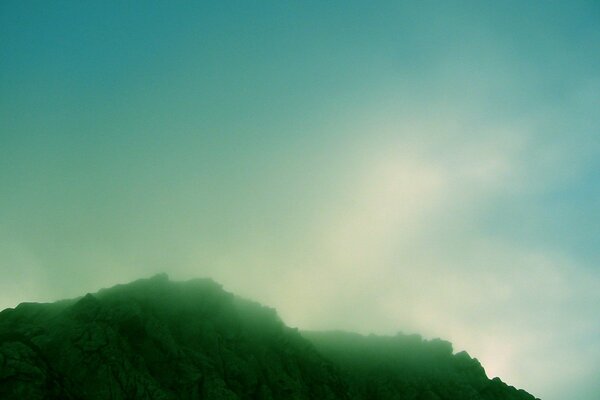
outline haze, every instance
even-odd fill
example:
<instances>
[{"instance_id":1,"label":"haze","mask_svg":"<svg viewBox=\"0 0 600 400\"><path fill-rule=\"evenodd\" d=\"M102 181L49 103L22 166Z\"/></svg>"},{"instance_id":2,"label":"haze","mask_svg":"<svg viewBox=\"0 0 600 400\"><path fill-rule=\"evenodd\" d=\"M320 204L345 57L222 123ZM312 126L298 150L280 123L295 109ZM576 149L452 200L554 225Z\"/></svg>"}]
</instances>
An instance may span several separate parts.
<instances>
[{"instance_id":1,"label":"haze","mask_svg":"<svg viewBox=\"0 0 600 400\"><path fill-rule=\"evenodd\" d=\"M389 334L400 331L447 339L481 360L488 373L546 400L596 398L600 393L600 139L600 6L598 2L321 2L153 2L2 1L0 11L0 309L26 301L52 301L166 271L172 279L211 277L230 291L276 308L285 323L307 329L338 329Z\"/></svg>"}]
</instances>

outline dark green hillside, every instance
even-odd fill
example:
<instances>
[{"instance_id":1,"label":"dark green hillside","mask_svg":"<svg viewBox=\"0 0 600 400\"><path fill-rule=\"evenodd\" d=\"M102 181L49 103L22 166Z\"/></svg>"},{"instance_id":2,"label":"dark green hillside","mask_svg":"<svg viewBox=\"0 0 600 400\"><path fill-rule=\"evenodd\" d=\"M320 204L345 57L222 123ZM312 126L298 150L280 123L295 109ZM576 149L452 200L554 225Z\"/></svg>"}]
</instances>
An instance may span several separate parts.
<instances>
[{"instance_id":1,"label":"dark green hillside","mask_svg":"<svg viewBox=\"0 0 600 400\"><path fill-rule=\"evenodd\" d=\"M441 341L425 342L413 337L378 338L336 333L301 333L284 325L273 310L231 295L210 279L171 283L164 274L152 278L118 286L76 299L49 304L26 303L0 312L0 399L257 399L517 399L530 400L534 397L498 382L488 380L479 364L465 355L453 355L449 344Z\"/></svg>"},{"instance_id":2,"label":"dark green hillside","mask_svg":"<svg viewBox=\"0 0 600 400\"><path fill-rule=\"evenodd\" d=\"M377 400L392 399L421 400L486 399L534 400L536 398L523 391L507 385L497 378L490 380L479 362L471 357L464 351L454 355L451 343L437 339L429 341L424 340L418 335L399 335L388 337L371 335L367 336L337 331L335 332L304 332L303 336L310 340L316 347L318 351L336 364L345 376L352 392L356 398Z\"/></svg>"},{"instance_id":3,"label":"dark green hillside","mask_svg":"<svg viewBox=\"0 0 600 400\"><path fill-rule=\"evenodd\" d=\"M300 399L329 399L346 398L345 383L341 381L333 366L322 358L296 331L284 326L273 310L238 299L210 280L198 280L182 283L169 282L164 275L83 296L80 300L51 304L25 304L0 312L0 399L7 399Z\"/></svg>"}]
</instances>

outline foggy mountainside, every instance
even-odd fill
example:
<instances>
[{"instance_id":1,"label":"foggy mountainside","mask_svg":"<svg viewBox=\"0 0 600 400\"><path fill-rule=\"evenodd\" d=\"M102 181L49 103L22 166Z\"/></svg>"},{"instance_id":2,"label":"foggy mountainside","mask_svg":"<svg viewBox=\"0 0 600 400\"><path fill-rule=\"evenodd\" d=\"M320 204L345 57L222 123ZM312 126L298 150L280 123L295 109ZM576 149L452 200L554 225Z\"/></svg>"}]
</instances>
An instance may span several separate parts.
<instances>
[{"instance_id":1,"label":"foggy mountainside","mask_svg":"<svg viewBox=\"0 0 600 400\"><path fill-rule=\"evenodd\" d=\"M453 354L451 343L440 340L425 341L416 335L399 335L392 337L363 336L339 332L302 332L285 326L274 310L235 296L223 290L219 284L207 279L173 283L163 274L152 278L121 285L79 298L50 304L24 303L0 313L0 399L346 399L444 399L535 400L534 396L507 385L497 378L488 379L482 366L465 352Z\"/></svg>"},{"instance_id":2,"label":"foggy mountainside","mask_svg":"<svg viewBox=\"0 0 600 400\"><path fill-rule=\"evenodd\" d=\"M346 381L352 394L351 398L368 399L417 399L422 400L449 399L534 399L535 397L522 390L507 385L498 378L488 379L483 368L477 360L472 358L464 351L453 355L451 343L437 339L425 341L418 335L398 335L394 337L383 337L371 335L367 337L352 333L338 332L304 332L303 336L313 343L319 352L344 371Z\"/></svg>"}]
</instances>

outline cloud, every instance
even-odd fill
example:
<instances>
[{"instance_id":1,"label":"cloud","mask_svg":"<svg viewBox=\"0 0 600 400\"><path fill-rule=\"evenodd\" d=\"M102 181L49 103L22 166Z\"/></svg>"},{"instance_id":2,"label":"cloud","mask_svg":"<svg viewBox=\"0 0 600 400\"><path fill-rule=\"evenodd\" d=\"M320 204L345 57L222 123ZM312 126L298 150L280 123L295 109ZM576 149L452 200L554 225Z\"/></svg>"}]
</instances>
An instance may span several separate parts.
<instances>
[{"instance_id":1,"label":"cloud","mask_svg":"<svg viewBox=\"0 0 600 400\"><path fill-rule=\"evenodd\" d=\"M587 337L600 328L594 323L592 305L599 303L600 283L597 274L587 271L559 250L521 241L489 229L485 221L500 203L525 202L533 210L536 195L564 180L564 176L553 174L565 160L564 154L555 154L556 148L537 148L535 125L486 127L476 139L462 141L459 129L469 124L456 124L455 130L436 140L424 130L437 126L428 121L410 124L410 129L395 126L397 139L359 147L360 156L349 154L351 174L339 186L322 190L335 190L334 202L325 206L316 219L306 221L305 238L294 244L273 242L264 252L250 246L243 254L234 254L214 272L232 271L223 281L231 282L237 291L276 307L286 322L306 329L345 329L363 332L393 333L399 330L446 338L454 342L456 349L465 349L481 360L490 376L496 376L545 398L553 398L569 388L570 382L598 368L591 354L597 354L599 346ZM244 262L253 271L252 276L244 281L235 278L235 265ZM563 357L580 361L575 364L560 366ZM395 135L380 135L388 139Z\"/></svg>"}]
</instances>

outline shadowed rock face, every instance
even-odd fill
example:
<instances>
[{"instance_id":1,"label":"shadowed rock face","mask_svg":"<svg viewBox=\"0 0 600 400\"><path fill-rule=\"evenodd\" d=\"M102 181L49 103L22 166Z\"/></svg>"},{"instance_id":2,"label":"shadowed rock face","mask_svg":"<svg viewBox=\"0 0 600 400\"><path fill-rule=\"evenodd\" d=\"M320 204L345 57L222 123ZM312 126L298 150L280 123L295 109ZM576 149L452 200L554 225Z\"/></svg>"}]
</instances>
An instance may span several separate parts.
<instances>
[{"instance_id":1,"label":"shadowed rock face","mask_svg":"<svg viewBox=\"0 0 600 400\"><path fill-rule=\"evenodd\" d=\"M488 399L535 400L535 397L522 390L507 385L498 378L488 379L483 368L477 360L472 358L465 352L454 354L450 343L439 339L424 342L419 335L399 335L392 337L383 337L372 335L367 337L356 334L343 332L304 332L303 335L316 346L317 350L341 369L353 398L368 399L444 400L459 399Z\"/></svg>"},{"instance_id":2,"label":"shadowed rock face","mask_svg":"<svg viewBox=\"0 0 600 400\"><path fill-rule=\"evenodd\" d=\"M49 304L26 303L0 312L0 399L378 399L513 399L534 400L533 396L508 386L497 379L489 380L479 363L464 353L453 355L450 343L439 341L426 342L415 336L367 337L343 333L299 332L284 325L273 310L234 296L209 279L171 283L164 274L152 278L118 286L76 299Z\"/></svg>"}]
</instances>

